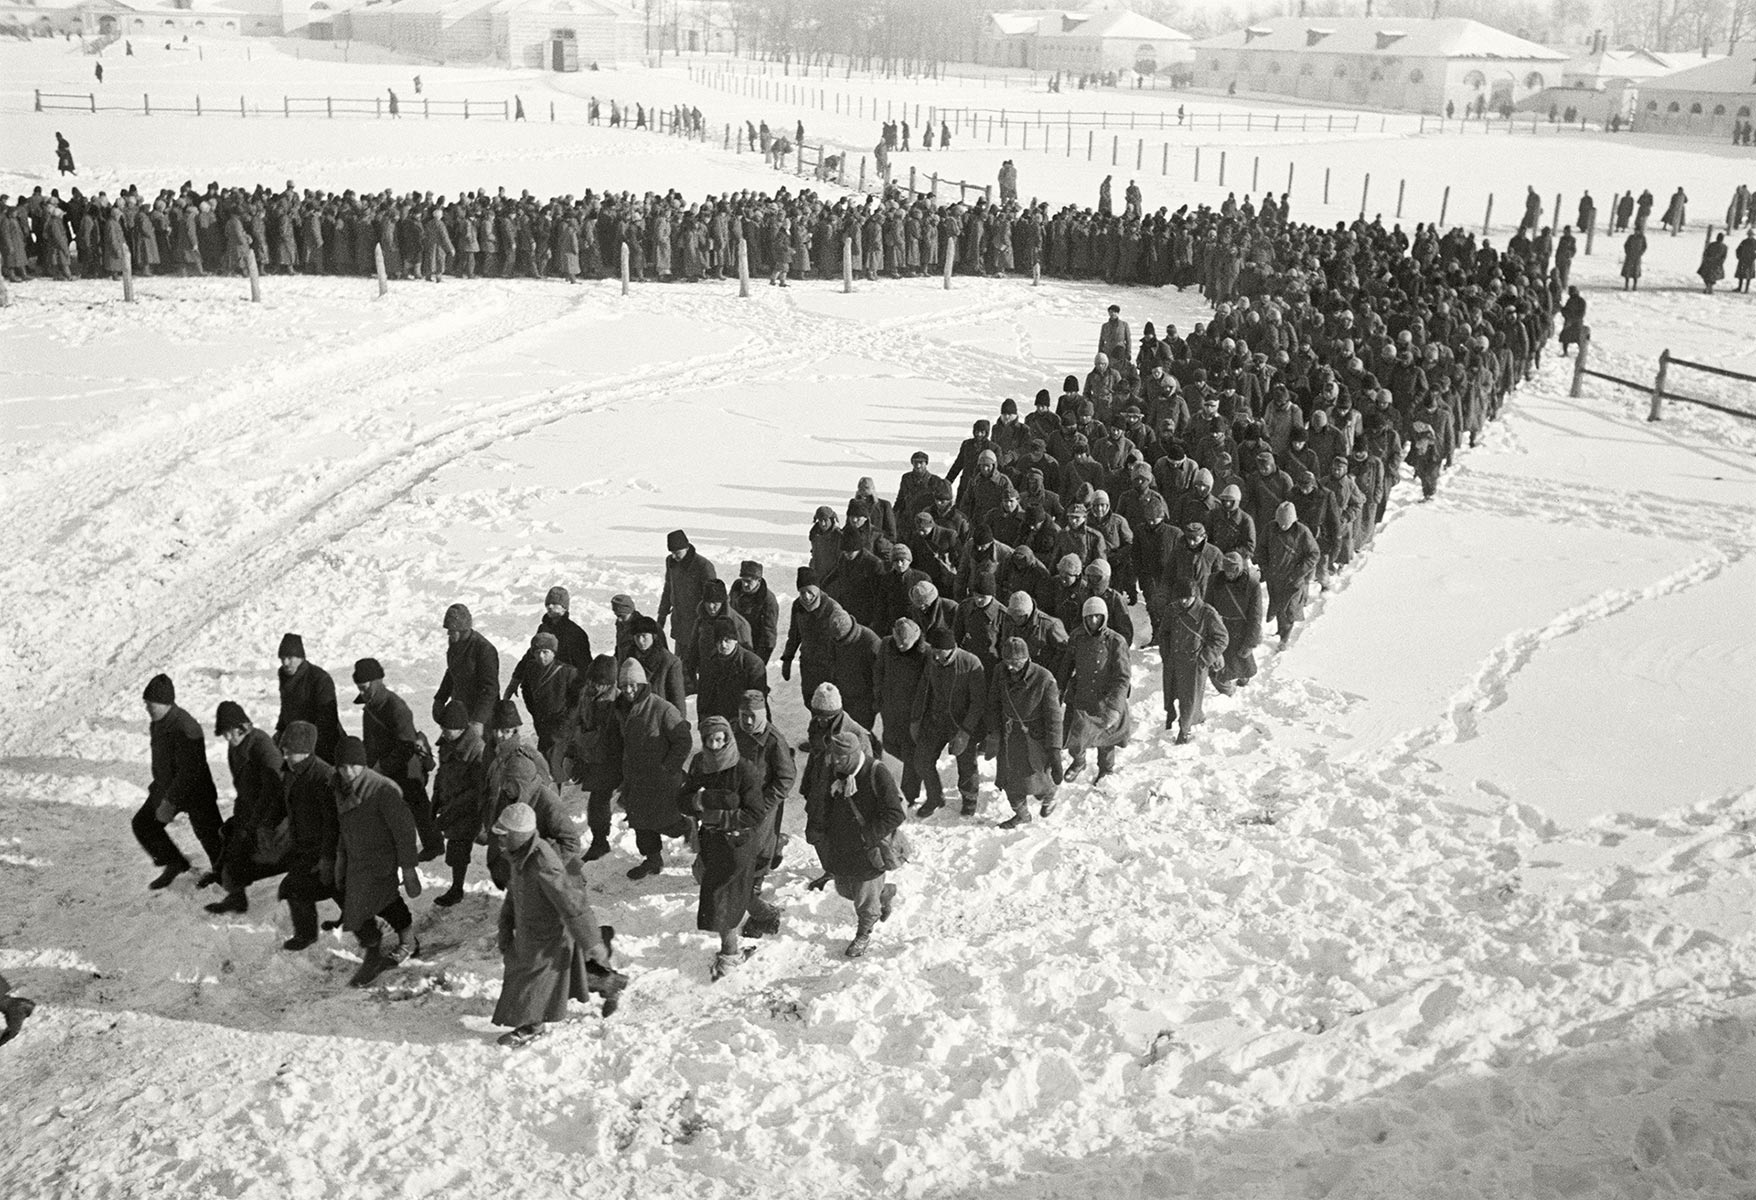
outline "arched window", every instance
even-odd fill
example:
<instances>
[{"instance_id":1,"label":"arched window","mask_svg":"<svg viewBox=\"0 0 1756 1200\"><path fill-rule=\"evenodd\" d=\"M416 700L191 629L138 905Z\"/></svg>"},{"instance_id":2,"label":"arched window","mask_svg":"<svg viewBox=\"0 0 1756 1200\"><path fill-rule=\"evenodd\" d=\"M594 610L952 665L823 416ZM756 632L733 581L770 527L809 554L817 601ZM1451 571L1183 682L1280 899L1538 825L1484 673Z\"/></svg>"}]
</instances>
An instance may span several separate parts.
<instances>
[{"instance_id":1,"label":"arched window","mask_svg":"<svg viewBox=\"0 0 1756 1200\"><path fill-rule=\"evenodd\" d=\"M1726 107L1723 104L1715 106L1713 113L1716 117L1725 115L1726 111Z\"/></svg>"},{"instance_id":2,"label":"arched window","mask_svg":"<svg viewBox=\"0 0 1756 1200\"><path fill-rule=\"evenodd\" d=\"M1270 60L1267 65L1267 72L1272 75L1281 73L1282 69L1282 64L1277 60Z\"/></svg>"},{"instance_id":3,"label":"arched window","mask_svg":"<svg viewBox=\"0 0 1756 1200\"><path fill-rule=\"evenodd\" d=\"M1222 70L1222 65L1219 59L1215 59L1209 63L1209 69L1216 72Z\"/></svg>"},{"instance_id":4,"label":"arched window","mask_svg":"<svg viewBox=\"0 0 1756 1200\"><path fill-rule=\"evenodd\" d=\"M1381 82L1384 77L1382 69L1372 69L1369 79L1373 82Z\"/></svg>"},{"instance_id":5,"label":"arched window","mask_svg":"<svg viewBox=\"0 0 1756 1200\"><path fill-rule=\"evenodd\" d=\"M1408 78L1410 83L1415 84L1419 84L1423 82L1424 78L1424 74L1421 69L1417 68L1410 71Z\"/></svg>"},{"instance_id":6,"label":"arched window","mask_svg":"<svg viewBox=\"0 0 1756 1200\"><path fill-rule=\"evenodd\" d=\"M1314 73L1314 67L1312 63L1308 62L1303 62L1300 67L1299 74L1302 76L1312 76Z\"/></svg>"},{"instance_id":7,"label":"arched window","mask_svg":"<svg viewBox=\"0 0 1756 1200\"><path fill-rule=\"evenodd\" d=\"M1481 89L1486 86L1486 77L1480 70L1471 70L1464 76L1463 83L1466 88Z\"/></svg>"},{"instance_id":8,"label":"arched window","mask_svg":"<svg viewBox=\"0 0 1756 1200\"><path fill-rule=\"evenodd\" d=\"M1698 102L1696 102L1691 105L1689 110L1692 115L1700 115L1703 111L1703 106Z\"/></svg>"},{"instance_id":9,"label":"arched window","mask_svg":"<svg viewBox=\"0 0 1756 1200\"><path fill-rule=\"evenodd\" d=\"M1674 100L1668 106L1666 111L1670 113L1678 113L1680 110L1680 104Z\"/></svg>"},{"instance_id":10,"label":"arched window","mask_svg":"<svg viewBox=\"0 0 1756 1200\"><path fill-rule=\"evenodd\" d=\"M1533 71L1525 77L1524 84L1526 88L1534 90L1542 90L1546 85L1544 77L1540 72Z\"/></svg>"},{"instance_id":11,"label":"arched window","mask_svg":"<svg viewBox=\"0 0 1756 1200\"><path fill-rule=\"evenodd\" d=\"M1337 64L1333 71L1336 78L1345 78L1347 75L1347 68L1345 64Z\"/></svg>"},{"instance_id":12,"label":"arched window","mask_svg":"<svg viewBox=\"0 0 1756 1200\"><path fill-rule=\"evenodd\" d=\"M1748 104L1739 108L1736 115L1740 118L1747 118L1751 116L1752 110Z\"/></svg>"},{"instance_id":13,"label":"arched window","mask_svg":"<svg viewBox=\"0 0 1756 1200\"><path fill-rule=\"evenodd\" d=\"M1659 105L1657 101L1649 101L1647 105L1647 111L1652 112L1657 112L1659 108Z\"/></svg>"}]
</instances>

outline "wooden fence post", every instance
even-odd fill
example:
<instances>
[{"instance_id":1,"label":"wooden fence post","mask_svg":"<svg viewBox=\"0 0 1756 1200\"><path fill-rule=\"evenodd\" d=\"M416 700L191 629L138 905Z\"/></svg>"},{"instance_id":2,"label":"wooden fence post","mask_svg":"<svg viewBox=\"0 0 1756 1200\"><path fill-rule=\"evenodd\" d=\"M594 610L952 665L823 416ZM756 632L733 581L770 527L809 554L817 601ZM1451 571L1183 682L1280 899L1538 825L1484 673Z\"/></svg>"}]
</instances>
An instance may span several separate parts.
<instances>
[{"instance_id":1,"label":"wooden fence post","mask_svg":"<svg viewBox=\"0 0 1756 1200\"><path fill-rule=\"evenodd\" d=\"M1258 183L1260 160L1260 156L1253 156L1253 162L1250 192L1254 193L1258 187Z\"/></svg>"},{"instance_id":2,"label":"wooden fence post","mask_svg":"<svg viewBox=\"0 0 1756 1200\"><path fill-rule=\"evenodd\" d=\"M1193 182L1199 182L1200 176L1200 147L1196 145L1194 157Z\"/></svg>"},{"instance_id":3,"label":"wooden fence post","mask_svg":"<svg viewBox=\"0 0 1756 1200\"><path fill-rule=\"evenodd\" d=\"M131 303L135 301L134 281L132 267L132 255L129 246L125 242L122 247L122 269L123 297L125 302Z\"/></svg>"},{"instance_id":4,"label":"wooden fence post","mask_svg":"<svg viewBox=\"0 0 1756 1200\"><path fill-rule=\"evenodd\" d=\"M630 291L630 264L631 260L630 249L627 243L623 242L620 249L621 289L621 294L626 297Z\"/></svg>"},{"instance_id":5,"label":"wooden fence post","mask_svg":"<svg viewBox=\"0 0 1756 1200\"><path fill-rule=\"evenodd\" d=\"M1112 166L1118 165L1119 147L1119 135L1113 135L1112 140Z\"/></svg>"},{"instance_id":6,"label":"wooden fence post","mask_svg":"<svg viewBox=\"0 0 1756 1200\"><path fill-rule=\"evenodd\" d=\"M382 244L375 244L374 249L375 269L378 286L378 294L381 299L389 293L385 258Z\"/></svg>"},{"instance_id":7,"label":"wooden fence post","mask_svg":"<svg viewBox=\"0 0 1756 1200\"><path fill-rule=\"evenodd\" d=\"M251 302L260 304L261 298L259 266L254 247L247 247L245 263L249 280Z\"/></svg>"},{"instance_id":8,"label":"wooden fence post","mask_svg":"<svg viewBox=\"0 0 1756 1200\"><path fill-rule=\"evenodd\" d=\"M1658 369L1652 392L1650 411L1648 419L1652 423L1660 420L1670 355L1667 348L1661 352Z\"/></svg>"},{"instance_id":9,"label":"wooden fence post","mask_svg":"<svg viewBox=\"0 0 1756 1200\"><path fill-rule=\"evenodd\" d=\"M1403 213L1403 207L1406 184L1406 179L1400 179L1399 184L1396 212L1396 218L1400 220Z\"/></svg>"},{"instance_id":10,"label":"wooden fence post","mask_svg":"<svg viewBox=\"0 0 1756 1200\"><path fill-rule=\"evenodd\" d=\"M1222 149L1220 159L1218 181L1218 186L1222 188L1225 186L1225 179L1227 160L1227 151Z\"/></svg>"},{"instance_id":11,"label":"wooden fence post","mask_svg":"<svg viewBox=\"0 0 1756 1200\"><path fill-rule=\"evenodd\" d=\"M1137 159L1136 170L1139 171L1143 167L1144 147L1144 139L1137 139Z\"/></svg>"},{"instance_id":12,"label":"wooden fence post","mask_svg":"<svg viewBox=\"0 0 1756 1200\"><path fill-rule=\"evenodd\" d=\"M149 94L143 93L143 115L151 116L150 99Z\"/></svg>"},{"instance_id":13,"label":"wooden fence post","mask_svg":"<svg viewBox=\"0 0 1756 1200\"><path fill-rule=\"evenodd\" d=\"M1581 328L1581 335L1577 349L1570 392L1571 398L1578 398L1582 396L1585 377L1587 357L1590 341L1590 327L1586 326Z\"/></svg>"},{"instance_id":14,"label":"wooden fence post","mask_svg":"<svg viewBox=\"0 0 1756 1200\"><path fill-rule=\"evenodd\" d=\"M198 93L195 97L195 113L198 117L202 115L202 110L201 101Z\"/></svg>"},{"instance_id":15,"label":"wooden fence post","mask_svg":"<svg viewBox=\"0 0 1756 1200\"><path fill-rule=\"evenodd\" d=\"M842 270L844 294L853 292L853 255L852 240L850 236L843 236Z\"/></svg>"},{"instance_id":16,"label":"wooden fence post","mask_svg":"<svg viewBox=\"0 0 1756 1200\"><path fill-rule=\"evenodd\" d=\"M737 269L739 281L739 297L748 298L750 294L750 280L749 276L747 242L744 238L740 236L737 247Z\"/></svg>"},{"instance_id":17,"label":"wooden fence post","mask_svg":"<svg viewBox=\"0 0 1756 1200\"><path fill-rule=\"evenodd\" d=\"M1288 165L1287 181L1285 189L1286 194L1290 197L1293 185L1294 173L1294 164L1290 161Z\"/></svg>"},{"instance_id":18,"label":"wooden fence post","mask_svg":"<svg viewBox=\"0 0 1756 1200\"><path fill-rule=\"evenodd\" d=\"M1441 228L1445 225L1446 215L1448 207L1449 195L1451 189L1448 184L1444 190L1442 199L1441 210L1438 223Z\"/></svg>"},{"instance_id":19,"label":"wooden fence post","mask_svg":"<svg viewBox=\"0 0 1756 1200\"><path fill-rule=\"evenodd\" d=\"M333 98L325 96L326 106L326 114L329 119L333 119Z\"/></svg>"},{"instance_id":20,"label":"wooden fence post","mask_svg":"<svg viewBox=\"0 0 1756 1200\"><path fill-rule=\"evenodd\" d=\"M1363 220L1368 207L1369 189L1371 176L1368 171L1364 177L1362 189L1362 197L1360 209L1360 215Z\"/></svg>"},{"instance_id":21,"label":"wooden fence post","mask_svg":"<svg viewBox=\"0 0 1756 1200\"><path fill-rule=\"evenodd\" d=\"M34 111L39 112L43 111L41 100L41 96L40 89L33 89L34 93Z\"/></svg>"},{"instance_id":22,"label":"wooden fence post","mask_svg":"<svg viewBox=\"0 0 1756 1200\"><path fill-rule=\"evenodd\" d=\"M1161 176L1168 176L1168 156L1169 148L1167 142L1162 148Z\"/></svg>"},{"instance_id":23,"label":"wooden fence post","mask_svg":"<svg viewBox=\"0 0 1756 1200\"><path fill-rule=\"evenodd\" d=\"M858 190L865 191L866 163L866 157L863 155L860 161L860 166L858 184Z\"/></svg>"},{"instance_id":24,"label":"wooden fence post","mask_svg":"<svg viewBox=\"0 0 1756 1200\"><path fill-rule=\"evenodd\" d=\"M957 243L955 239L947 240L944 267L944 290L950 290L952 285L952 277L955 263Z\"/></svg>"},{"instance_id":25,"label":"wooden fence post","mask_svg":"<svg viewBox=\"0 0 1756 1200\"><path fill-rule=\"evenodd\" d=\"M1482 230L1484 237L1489 231L1494 198L1491 192L1487 201Z\"/></svg>"},{"instance_id":26,"label":"wooden fence post","mask_svg":"<svg viewBox=\"0 0 1756 1200\"><path fill-rule=\"evenodd\" d=\"M1595 209L1585 231L1585 247L1584 251L1585 255L1591 256L1597 216Z\"/></svg>"},{"instance_id":27,"label":"wooden fence post","mask_svg":"<svg viewBox=\"0 0 1756 1200\"><path fill-rule=\"evenodd\" d=\"M1088 162L1092 160L1095 146L1095 131L1088 131Z\"/></svg>"},{"instance_id":28,"label":"wooden fence post","mask_svg":"<svg viewBox=\"0 0 1756 1200\"><path fill-rule=\"evenodd\" d=\"M1329 202L1330 181L1331 175L1331 168L1326 167L1325 171L1323 193L1323 204L1327 206Z\"/></svg>"}]
</instances>

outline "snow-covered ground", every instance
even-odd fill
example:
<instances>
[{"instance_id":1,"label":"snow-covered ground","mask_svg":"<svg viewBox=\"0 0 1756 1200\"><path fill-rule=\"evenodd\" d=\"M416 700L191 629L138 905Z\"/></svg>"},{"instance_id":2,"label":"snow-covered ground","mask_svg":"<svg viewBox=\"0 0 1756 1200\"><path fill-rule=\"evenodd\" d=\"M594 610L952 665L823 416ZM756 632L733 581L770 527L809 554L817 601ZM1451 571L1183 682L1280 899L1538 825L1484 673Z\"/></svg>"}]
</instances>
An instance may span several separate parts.
<instances>
[{"instance_id":1,"label":"snow-covered ground","mask_svg":"<svg viewBox=\"0 0 1756 1200\"><path fill-rule=\"evenodd\" d=\"M756 556L784 596L815 505L842 502L862 474L887 485L920 447L942 463L972 420L1081 366L1111 289L1016 280L800 285L738 301L733 284L570 288L527 281L399 285L382 301L364 279L270 278L256 307L236 279L146 280L129 308L111 284L18 285L0 319L0 495L0 971L45 1003L23 1039L0 1053L0 1193L9 1196L764 1196L1743 1196L1756 1189L1755 798L1756 425L1678 405L1650 425L1642 397L1595 382L1575 401L1554 357L1425 506L1399 490L1381 537L1243 696L1216 699L1192 746L1138 737L1112 786L1073 789L1052 821L1008 834L984 817L920 825L899 909L864 962L842 960L848 906L804 889L812 865L793 858L778 877L787 925L734 979L710 986L686 866L630 884L631 836L592 875L636 982L615 1019L574 1023L517 1055L491 1044L493 893L480 873L458 909L417 902L417 927L444 965L364 995L347 990L348 943L284 955L285 918L263 883L242 918L209 919L186 882L153 896L126 822L148 774L141 684L166 669L199 720L223 697L272 718L275 642L291 628L333 673L372 654L421 716L442 669L441 611L461 599L503 651L523 643L550 584L570 586L576 615L601 642L615 591L655 605L664 531L682 525L724 570ZM244 181L359 188L760 188L776 181L754 158L570 121L560 96L556 124L31 114L29 88L83 86L91 63L56 46L0 47L0 192L49 185L53 128L74 140L84 187ZM1498 192L1686 186L1707 215L1753 163L1717 146L1566 137L1314 137L1275 145L1307 181L1335 162ZM1655 238L1642 293L1617 293L1609 247L1581 260L1600 368L1649 378L1659 350L1756 372L1756 301L1690 290L1699 237ZM711 122L794 112L688 84L677 70L571 77L285 61L106 59L114 87L139 84L367 95L419 69L431 94L534 95L544 84L699 103ZM1049 158L1023 188L1058 200L1090 197L1105 167ZM1195 295L1131 290L1118 297L1135 323L1202 320ZM1161 725L1156 651L1135 666L1139 728ZM952 174L992 178L998 146L933 156ZM775 678L781 724L802 729L797 688ZM1749 390L1688 380L1689 391L1750 402Z\"/></svg>"}]
</instances>

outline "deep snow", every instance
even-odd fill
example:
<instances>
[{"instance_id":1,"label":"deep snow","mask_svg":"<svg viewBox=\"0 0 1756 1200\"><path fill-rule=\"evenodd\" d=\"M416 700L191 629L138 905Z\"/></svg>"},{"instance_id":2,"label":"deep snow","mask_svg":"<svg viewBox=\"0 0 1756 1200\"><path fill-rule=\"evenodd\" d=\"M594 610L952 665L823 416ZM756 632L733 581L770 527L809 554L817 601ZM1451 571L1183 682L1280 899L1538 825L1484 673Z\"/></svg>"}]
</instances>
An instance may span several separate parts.
<instances>
[{"instance_id":1,"label":"deep snow","mask_svg":"<svg viewBox=\"0 0 1756 1200\"><path fill-rule=\"evenodd\" d=\"M398 286L381 302L365 279L269 279L256 307L236 280L144 280L132 309L106 284L18 285L0 320L5 523L1 530L0 970L45 1003L23 1039L0 1054L0 1191L23 1196L617 1195L1336 1196L1739 1196L1756 1188L1751 906L1756 894L1750 550L1756 543L1756 431L1682 406L1649 425L1641 398L1598 384L1567 400L1568 365L1551 359L1426 506L1400 491L1379 541L1240 700L1216 699L1192 747L1141 736L1105 790L1074 789L1051 822L1004 834L987 818L922 825L899 912L863 963L839 958L850 916L795 856L780 877L787 927L732 981L710 986L685 865L631 885L628 837L593 876L636 981L618 1017L573 1024L516 1056L491 1045L493 895L479 871L459 909L415 905L424 940L457 943L437 969L350 994L346 943L284 955L285 920L264 883L242 919L209 920L186 882L152 897L125 822L147 777L141 682L166 668L199 720L227 696L271 719L275 640L292 628L337 676L371 653L422 717L443 661L438 614L463 599L504 652L522 643L552 582L601 641L615 591L655 604L664 530L683 525L722 567L758 556L784 595L815 504L840 502L864 473L886 488L918 447L942 463L970 422L1084 364L1109 289L1010 280L799 285L738 302L734 285L570 288L525 282ZM215 177L365 187L767 187L774 177L750 158L584 127L152 118L27 114L9 94L0 190L36 182L18 152L63 127L99 185ZM1615 256L1582 257L1600 366L1639 379L1661 349L1751 371L1750 300L1688 292L1699 237L1656 238L1643 293L1602 292ZM1516 143L1453 135L1278 147L1318 163L1345 152L1520 193L1535 153L1560 177L1610 153L1637 186L1715 187L1743 165L1718 148L1548 138ZM366 91L411 69L249 63L266 95L291 82ZM1137 323L1201 320L1195 295L1130 290L1119 300ZM13 87L90 64L7 45L0 68ZM628 77L730 120L742 104L669 75ZM1138 654L1135 699L1143 731L1160 725L1156 652ZM431 91L526 87L510 77L422 68ZM1060 164L1057 198L1090 195L1098 167ZM803 727L796 688L775 678L782 726ZM999 149L937 155L992 172Z\"/></svg>"}]
</instances>

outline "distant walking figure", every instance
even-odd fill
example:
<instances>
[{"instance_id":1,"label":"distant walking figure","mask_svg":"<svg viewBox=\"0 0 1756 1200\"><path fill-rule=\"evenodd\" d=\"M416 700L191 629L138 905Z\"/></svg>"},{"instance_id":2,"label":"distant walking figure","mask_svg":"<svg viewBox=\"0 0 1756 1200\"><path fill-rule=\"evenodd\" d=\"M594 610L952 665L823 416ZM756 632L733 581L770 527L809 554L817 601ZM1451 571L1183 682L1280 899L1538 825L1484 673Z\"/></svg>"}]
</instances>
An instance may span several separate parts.
<instances>
[{"instance_id":1,"label":"distant walking figure","mask_svg":"<svg viewBox=\"0 0 1756 1200\"><path fill-rule=\"evenodd\" d=\"M100 85L104 79L104 70L101 62L95 64L94 71L96 80Z\"/></svg>"},{"instance_id":2,"label":"distant walking figure","mask_svg":"<svg viewBox=\"0 0 1756 1200\"><path fill-rule=\"evenodd\" d=\"M70 143L58 130L55 135L57 165L60 174L77 174Z\"/></svg>"},{"instance_id":3,"label":"distant walking figure","mask_svg":"<svg viewBox=\"0 0 1756 1200\"><path fill-rule=\"evenodd\" d=\"M399 103L397 95L393 89L387 89L388 97L389 114L394 118L399 118Z\"/></svg>"},{"instance_id":4,"label":"distant walking figure","mask_svg":"<svg viewBox=\"0 0 1756 1200\"><path fill-rule=\"evenodd\" d=\"M526 116L521 97L515 95L515 107L514 120L519 121L526 120Z\"/></svg>"}]
</instances>

